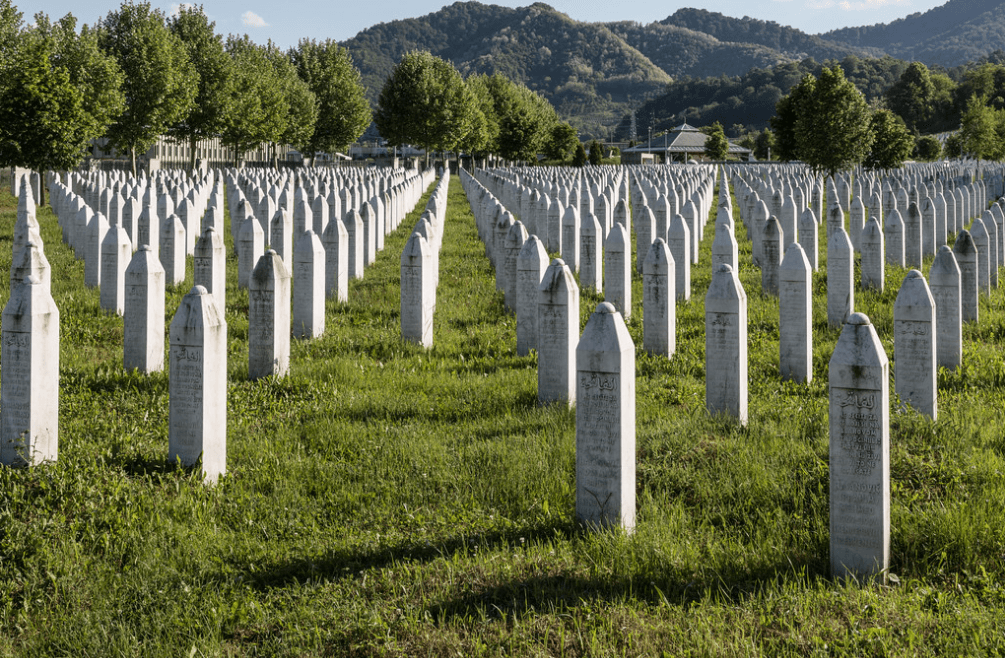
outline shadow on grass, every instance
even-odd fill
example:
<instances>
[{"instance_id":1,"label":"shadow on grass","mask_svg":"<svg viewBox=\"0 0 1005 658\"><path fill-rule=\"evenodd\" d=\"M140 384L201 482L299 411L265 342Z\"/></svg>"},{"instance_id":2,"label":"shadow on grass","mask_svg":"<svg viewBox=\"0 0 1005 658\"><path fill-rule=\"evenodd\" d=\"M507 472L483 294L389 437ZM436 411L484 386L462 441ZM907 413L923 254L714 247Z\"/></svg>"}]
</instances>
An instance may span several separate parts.
<instances>
[{"instance_id":1,"label":"shadow on grass","mask_svg":"<svg viewBox=\"0 0 1005 658\"><path fill-rule=\"evenodd\" d=\"M417 562L429 562L479 547L493 547L503 544L514 546L527 542L552 540L567 541L582 531L578 525L570 521L557 521L553 523L530 523L506 529L455 535L438 541L404 541L370 550L351 548L333 551L317 559L305 559L278 565L255 574L255 584L261 591L307 581L339 579L363 570L385 568L404 561Z\"/></svg>"},{"instance_id":2,"label":"shadow on grass","mask_svg":"<svg viewBox=\"0 0 1005 658\"><path fill-rule=\"evenodd\" d=\"M643 601L654 606L684 607L711 597L720 604L737 604L766 587L790 579L798 580L803 588L813 588L816 582L829 580L826 564L816 558L800 562L783 559L754 572L733 576L719 576L711 581L697 581L693 573L674 569L665 571L654 577L627 578L619 575L588 577L576 575L547 575L517 579L501 585L480 589L429 608L429 613L437 623L485 617L498 619L513 618L531 611L566 610L598 603Z\"/></svg>"}]
</instances>

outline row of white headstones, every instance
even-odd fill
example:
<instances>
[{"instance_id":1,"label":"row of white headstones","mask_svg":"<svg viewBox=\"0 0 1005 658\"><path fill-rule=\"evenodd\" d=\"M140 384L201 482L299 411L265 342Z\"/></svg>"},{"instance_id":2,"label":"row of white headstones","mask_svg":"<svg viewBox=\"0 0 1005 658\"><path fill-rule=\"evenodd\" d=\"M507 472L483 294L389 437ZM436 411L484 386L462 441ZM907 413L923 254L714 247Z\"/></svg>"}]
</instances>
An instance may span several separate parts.
<instances>
[{"instance_id":1,"label":"row of white headstones","mask_svg":"<svg viewBox=\"0 0 1005 658\"><path fill-rule=\"evenodd\" d=\"M631 217L622 199L605 198L600 207L615 206L609 231L591 211L581 220L579 210L588 207L589 186L573 180L567 189L528 190L518 171L493 171L461 176L509 307L517 313L517 352L538 349L539 401L576 403L576 514L588 526L634 528L635 447L634 346L623 320L632 307L624 292L631 284L626 238ZM832 204L828 217L828 318L843 329L830 362L831 486L831 561L834 574L884 578L889 562L889 367L885 351L867 316L853 311L854 253L840 204ZM934 419L937 415L936 367L957 368L962 360L963 307L976 308L978 289L988 291L999 262L993 237L976 245L970 232L991 232L1005 202L1000 199L966 232L963 216L942 223L958 233L955 250L946 245L946 231L937 233L938 212L922 213L913 201L907 209L910 242L920 244L925 233L939 249L930 271L935 295L919 270L906 275L894 305L895 379L901 401ZM713 276L706 298L706 406L711 413L725 413L747 422L747 297L739 279L730 194L724 172L713 244ZM752 211L744 218L749 234L761 235L756 255L762 269L763 292L780 297L780 375L801 382L812 379L812 266L800 241L811 243L815 257L818 222L811 208L801 212L801 240L784 241L777 217ZM672 356L674 339L672 290L680 301L690 296L675 283L675 258L661 236L648 201L669 211L670 204L658 192L659 182L647 184L646 175L665 176L668 169L638 170L636 177L642 207L634 214L644 237L656 234L643 263L643 337L647 351ZM591 253L603 239L605 273L601 286L592 275L588 281L606 296L579 336L579 289L568 264L561 258L548 263L544 240L529 232L481 181L512 200L545 233L554 225L553 215L561 216L563 257L572 243ZM884 262L884 235L875 216L861 227L863 273L872 261ZM731 170L734 189L752 190L750 183L765 183L771 170ZM678 213L670 224L701 230L708 207L701 207L701 220L689 222ZM973 184L974 208L986 207L982 185ZM882 274L862 279L865 287L883 288ZM756 195L754 205L745 200L739 207L765 208ZM984 173L1001 184L1001 170ZM896 220L899 214L895 200L887 206ZM832 182L829 199L841 196ZM572 196L572 206L563 209L562 199ZM689 267L691 253L679 258Z\"/></svg>"},{"instance_id":2,"label":"row of white headstones","mask_svg":"<svg viewBox=\"0 0 1005 658\"><path fill-rule=\"evenodd\" d=\"M11 295L1 319L2 347L0 362L0 464L27 465L58 459L59 343L59 311L51 295L51 275L40 234L32 188L26 179L21 181L14 236ZM199 467L208 483L215 482L226 470L227 326L224 315L226 255L221 237L223 213L214 199L202 219L203 232L195 246L195 285L183 299L171 322L169 336L169 462ZM57 176L50 175L50 197L67 242L85 262L85 273L94 265L100 273L101 301L107 312L124 316L124 368L148 373L164 369L166 269L151 245L136 247L123 225L109 223ZM249 377L283 375L288 371L290 335L306 338L320 335L290 321L297 315L297 301L291 294L291 275L280 254L271 249L259 255L253 274L238 281L249 290ZM339 241L335 258L316 251L317 236L305 229L297 238L302 247L291 254L296 265L313 257L302 283L292 282L308 294L305 303L319 308L323 333L326 266L332 265L346 275L348 240ZM430 171L405 176L392 192L402 200L388 214L386 227L394 231L436 176ZM446 206L446 185L434 196L420 222L442 224ZM359 216L351 207L342 219L331 222L345 239L345 222ZM162 224L178 224L177 216L166 212ZM159 220L158 214L145 204L141 213ZM219 184L206 199L223 198ZM115 290L114 303L105 304L107 289ZM278 207L276 216L288 215L286 208ZM375 231L384 236L384 222ZM184 232L175 244L184 245ZM252 215L242 221L258 223ZM101 251L87 247L101 245Z\"/></svg>"}]
</instances>

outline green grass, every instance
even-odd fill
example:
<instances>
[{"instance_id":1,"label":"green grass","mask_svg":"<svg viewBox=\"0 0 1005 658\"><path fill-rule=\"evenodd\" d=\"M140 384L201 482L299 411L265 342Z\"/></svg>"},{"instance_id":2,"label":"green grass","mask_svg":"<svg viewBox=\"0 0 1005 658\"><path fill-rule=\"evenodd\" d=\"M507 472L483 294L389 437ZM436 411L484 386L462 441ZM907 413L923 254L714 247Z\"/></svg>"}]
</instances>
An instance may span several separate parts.
<instances>
[{"instance_id":1,"label":"green grass","mask_svg":"<svg viewBox=\"0 0 1005 658\"><path fill-rule=\"evenodd\" d=\"M584 533L574 524L574 411L536 405L536 358L515 355L515 320L504 308L457 177L451 183L432 350L426 351L399 340L398 256L419 213L411 213L361 281L351 282L348 304L329 303L325 337L294 344L290 377L247 382L247 294L236 289L236 262L230 258L226 318L229 326L228 473L216 487L204 487L196 474L167 463L168 378L122 372L122 320L100 312L97 291L83 288L83 268L62 243L51 211L38 212L62 323L60 461L28 470L0 468L0 654L26 656L488 656L989 655L1005 653L1005 510L1004 358L1005 317L1000 290L981 300L981 324L964 328L964 366L958 373L940 372L939 422L895 410L892 414L892 570L900 583L862 587L830 580L828 570L827 364L839 332L826 326L826 260L814 280L814 382L804 386L778 380L778 300L763 297L741 222L737 224L742 281L749 298L750 422L747 428L704 413L704 295L711 278L711 222L692 276L693 300L677 307L678 352L670 361L637 352L638 529L634 535ZM870 316L892 357L892 304L905 271L889 268L883 294L856 292L856 307ZM0 267L9 267L15 200L0 192ZM638 349L642 345L641 280L633 267L635 312L628 326ZM192 281L168 293L169 320ZM583 325L601 297L590 293L581 302ZM6 277L0 277L0 300L8 296Z\"/></svg>"}]
</instances>

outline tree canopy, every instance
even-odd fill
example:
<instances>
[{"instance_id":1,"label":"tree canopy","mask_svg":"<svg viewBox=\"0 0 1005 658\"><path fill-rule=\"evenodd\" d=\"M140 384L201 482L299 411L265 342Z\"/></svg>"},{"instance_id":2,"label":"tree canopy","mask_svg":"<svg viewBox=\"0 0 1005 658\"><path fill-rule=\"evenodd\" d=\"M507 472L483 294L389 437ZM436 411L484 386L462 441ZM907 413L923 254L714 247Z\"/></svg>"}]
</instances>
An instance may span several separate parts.
<instances>
[{"instance_id":1,"label":"tree canopy","mask_svg":"<svg viewBox=\"0 0 1005 658\"><path fill-rule=\"evenodd\" d=\"M474 96L454 67L447 62L426 52L410 52L404 56L388 78L381 91L378 108L373 117L382 136L393 144L418 144L427 151L452 149L462 142L472 126L475 102Z\"/></svg>"},{"instance_id":2,"label":"tree canopy","mask_svg":"<svg viewBox=\"0 0 1005 658\"><path fill-rule=\"evenodd\" d=\"M779 157L787 160L800 159L817 171L833 175L838 171L848 169L863 162L870 151L874 138L870 109L863 95L845 76L841 67L823 68L819 79L807 75L779 104L777 115L771 121L777 137Z\"/></svg>"},{"instance_id":3,"label":"tree canopy","mask_svg":"<svg viewBox=\"0 0 1005 658\"><path fill-rule=\"evenodd\" d=\"M702 130L707 136L704 149L705 156L711 160L722 161L727 158L729 145L723 127L718 121Z\"/></svg>"},{"instance_id":4,"label":"tree canopy","mask_svg":"<svg viewBox=\"0 0 1005 658\"><path fill-rule=\"evenodd\" d=\"M53 25L45 14L37 14L33 25L21 31L19 14L15 20L8 7L0 7L0 28L9 39L0 50L0 162L39 170L75 168L85 156L92 140L102 135L123 106L122 75L115 61L100 51L96 33L85 26L77 35L76 21L70 14Z\"/></svg>"},{"instance_id":5,"label":"tree canopy","mask_svg":"<svg viewBox=\"0 0 1005 658\"><path fill-rule=\"evenodd\" d=\"M104 51L116 60L123 75L122 87L125 98L125 107L108 129L107 136L111 144L120 151L132 153L133 174L136 174L135 153L147 151L167 129L183 120L191 110L199 89L198 74L181 39L168 29L162 11L151 8L150 4L125 2L117 11L110 12L98 25L99 44Z\"/></svg>"},{"instance_id":6,"label":"tree canopy","mask_svg":"<svg viewBox=\"0 0 1005 658\"><path fill-rule=\"evenodd\" d=\"M215 32L215 23L210 22L201 6L181 4L176 14L168 22L169 29L184 46L197 78L197 87L194 101L189 110L181 119L168 128L167 134L174 139L188 143L190 150L190 169L195 167L197 141L221 136L233 109L233 87L235 80L233 61L225 51L222 37Z\"/></svg>"},{"instance_id":7,"label":"tree canopy","mask_svg":"<svg viewBox=\"0 0 1005 658\"><path fill-rule=\"evenodd\" d=\"M304 151L312 160L316 151L333 153L348 146L361 136L371 122L371 111L365 96L366 91L360 80L360 75L347 51L331 39L320 42L309 39L302 39L296 48L290 51L290 57L300 78L313 94L317 105L317 116L310 134L304 143Z\"/></svg>"},{"instance_id":8,"label":"tree canopy","mask_svg":"<svg viewBox=\"0 0 1005 658\"><path fill-rule=\"evenodd\" d=\"M870 169L891 169L900 167L906 159L910 157L914 147L915 141L901 117L888 110L878 110L870 117L874 140L863 164Z\"/></svg>"}]
</instances>

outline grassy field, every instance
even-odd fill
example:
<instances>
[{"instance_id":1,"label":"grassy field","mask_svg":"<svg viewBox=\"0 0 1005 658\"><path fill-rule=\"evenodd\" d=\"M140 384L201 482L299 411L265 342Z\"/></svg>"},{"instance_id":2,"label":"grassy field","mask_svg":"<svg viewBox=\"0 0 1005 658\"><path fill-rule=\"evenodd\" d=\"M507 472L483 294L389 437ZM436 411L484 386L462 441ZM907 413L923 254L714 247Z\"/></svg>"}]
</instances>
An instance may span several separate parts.
<instances>
[{"instance_id":1,"label":"grassy field","mask_svg":"<svg viewBox=\"0 0 1005 658\"><path fill-rule=\"evenodd\" d=\"M247 294L236 289L236 261L228 261L229 386L228 473L216 487L204 487L196 475L167 463L168 376L127 374L122 369L122 320L104 315L48 209L38 211L62 323L59 463L24 470L0 468L0 654L24 656L503 656L992 655L1005 653L1005 422L1005 316L1002 290L981 301L981 324L965 326L964 366L956 373L940 372L939 421L933 423L892 403L892 583L888 586L837 583L828 576L827 365L839 332L826 326L826 260L814 280L814 380L808 386L779 381L778 372L778 303L760 295L760 273L749 264L750 247L740 222L741 279L749 297L750 421L746 428L704 413L704 295L710 281L712 230L706 231L690 303L678 307L677 353L670 361L642 354L641 278L635 273L635 313L628 327L637 346L638 529L634 535L584 533L574 524L574 411L536 405L536 358L515 355L515 318L506 314L457 177L451 183L432 350L424 351L399 340L399 254L419 212L407 218L361 281L351 282L349 304L329 303L325 337L294 344L289 378L247 382ZM888 268L886 293L856 293L856 309L869 314L892 358L892 306L904 271ZM0 269L8 269L16 201L0 192ZM169 319L192 282L190 258L188 283L168 292ZM583 324L601 298L583 294ZM0 300L8 297L8 277L0 277Z\"/></svg>"}]
</instances>

